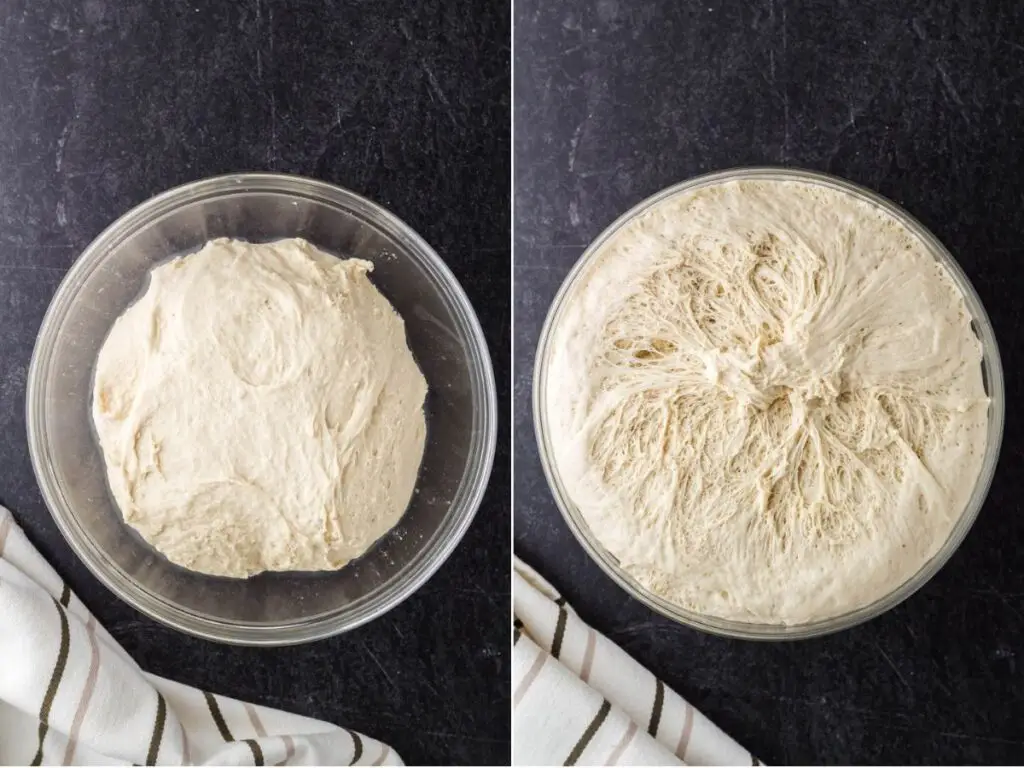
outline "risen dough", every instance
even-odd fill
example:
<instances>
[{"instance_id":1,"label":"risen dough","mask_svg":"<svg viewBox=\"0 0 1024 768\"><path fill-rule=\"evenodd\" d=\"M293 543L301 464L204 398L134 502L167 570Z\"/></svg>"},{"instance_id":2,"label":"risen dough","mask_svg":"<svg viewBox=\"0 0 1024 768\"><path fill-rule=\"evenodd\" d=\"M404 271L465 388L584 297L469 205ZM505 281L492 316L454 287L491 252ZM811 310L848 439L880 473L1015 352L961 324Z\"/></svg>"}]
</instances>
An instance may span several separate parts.
<instances>
[{"instance_id":1,"label":"risen dough","mask_svg":"<svg viewBox=\"0 0 1024 768\"><path fill-rule=\"evenodd\" d=\"M554 458L567 491L598 539L642 585L669 601L702 614L749 622L800 623L838 615L873 602L910 578L944 544L972 492L982 464L988 419L981 365L982 351L959 289L921 241L890 215L849 195L812 183L753 181L725 183L665 200L610 238L571 292L553 336L545 406Z\"/></svg>"},{"instance_id":2,"label":"risen dough","mask_svg":"<svg viewBox=\"0 0 1024 768\"><path fill-rule=\"evenodd\" d=\"M153 270L147 292L116 321L98 357L94 386L93 417L106 464L110 487L126 521L172 562L202 573L241 577L264 571L337 569L361 554L396 523L409 503L424 449L426 384L406 343L403 321L369 280L370 262L334 259L299 238L258 245L221 238Z\"/></svg>"}]
</instances>

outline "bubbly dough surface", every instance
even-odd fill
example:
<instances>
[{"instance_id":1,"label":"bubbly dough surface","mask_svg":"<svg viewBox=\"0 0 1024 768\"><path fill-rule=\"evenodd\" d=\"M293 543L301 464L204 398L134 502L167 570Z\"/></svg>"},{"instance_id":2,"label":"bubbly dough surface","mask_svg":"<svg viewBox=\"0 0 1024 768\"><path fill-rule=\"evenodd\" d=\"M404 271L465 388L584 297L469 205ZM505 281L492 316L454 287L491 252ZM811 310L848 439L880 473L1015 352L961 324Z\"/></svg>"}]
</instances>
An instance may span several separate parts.
<instances>
[{"instance_id":1,"label":"bubbly dough surface","mask_svg":"<svg viewBox=\"0 0 1024 768\"><path fill-rule=\"evenodd\" d=\"M403 321L367 277L371 263L355 259L339 260L296 238L261 245L221 238L153 270L147 292L116 321L98 356L94 383L93 416L112 492L126 522L174 563L207 574L242 577L265 571L337 569L362 554L398 521L410 501L424 449L426 383L408 347Z\"/></svg>"},{"instance_id":2,"label":"bubbly dough surface","mask_svg":"<svg viewBox=\"0 0 1024 768\"><path fill-rule=\"evenodd\" d=\"M982 350L960 290L920 240L890 215L843 192L813 183L786 181L728 182L668 198L614 234L572 288L551 339L545 406L553 457L567 492L600 542L646 588L674 604L699 613L744 622L795 624L833 617L872 603L909 579L941 548L964 509L981 470L989 412L981 368Z\"/></svg>"}]
</instances>

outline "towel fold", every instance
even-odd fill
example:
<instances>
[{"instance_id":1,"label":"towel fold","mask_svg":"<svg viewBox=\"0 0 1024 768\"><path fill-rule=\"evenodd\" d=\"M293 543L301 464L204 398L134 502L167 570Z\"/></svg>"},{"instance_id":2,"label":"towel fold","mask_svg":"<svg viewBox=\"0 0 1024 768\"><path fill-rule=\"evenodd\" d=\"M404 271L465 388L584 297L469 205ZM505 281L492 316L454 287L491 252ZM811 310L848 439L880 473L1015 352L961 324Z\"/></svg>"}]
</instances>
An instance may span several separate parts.
<instances>
[{"instance_id":1,"label":"towel fold","mask_svg":"<svg viewBox=\"0 0 1024 768\"><path fill-rule=\"evenodd\" d=\"M514 579L514 627L513 674L514 760L517 765L762 765L759 761L611 641L584 623L549 583L516 557Z\"/></svg>"},{"instance_id":2,"label":"towel fold","mask_svg":"<svg viewBox=\"0 0 1024 768\"><path fill-rule=\"evenodd\" d=\"M34 548L6 509L0 507L0 764L85 764L350 765L402 765L400 758L390 747L360 734L319 721L209 693L144 673L96 620Z\"/></svg>"}]
</instances>

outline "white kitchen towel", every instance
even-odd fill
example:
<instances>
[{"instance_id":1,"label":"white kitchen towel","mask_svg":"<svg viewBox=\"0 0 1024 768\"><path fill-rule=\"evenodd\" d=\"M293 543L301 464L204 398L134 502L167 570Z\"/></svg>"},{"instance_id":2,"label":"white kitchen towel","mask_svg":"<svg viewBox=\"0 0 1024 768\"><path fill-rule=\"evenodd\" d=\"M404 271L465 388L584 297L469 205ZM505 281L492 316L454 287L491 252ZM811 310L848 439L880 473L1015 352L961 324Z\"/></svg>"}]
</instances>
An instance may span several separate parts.
<instances>
[{"instance_id":1,"label":"white kitchen towel","mask_svg":"<svg viewBox=\"0 0 1024 768\"><path fill-rule=\"evenodd\" d=\"M29 765L209 764L224 765L402 765L399 756L385 744L337 726L205 692L144 673L95 619L25 537L8 510L0 507L0 764Z\"/></svg>"},{"instance_id":2,"label":"white kitchen towel","mask_svg":"<svg viewBox=\"0 0 1024 768\"><path fill-rule=\"evenodd\" d=\"M584 623L551 585L516 557L514 580L513 719L514 744L513 759L516 765L635 765L658 766L685 765L762 765L759 761L611 641Z\"/></svg>"}]
</instances>

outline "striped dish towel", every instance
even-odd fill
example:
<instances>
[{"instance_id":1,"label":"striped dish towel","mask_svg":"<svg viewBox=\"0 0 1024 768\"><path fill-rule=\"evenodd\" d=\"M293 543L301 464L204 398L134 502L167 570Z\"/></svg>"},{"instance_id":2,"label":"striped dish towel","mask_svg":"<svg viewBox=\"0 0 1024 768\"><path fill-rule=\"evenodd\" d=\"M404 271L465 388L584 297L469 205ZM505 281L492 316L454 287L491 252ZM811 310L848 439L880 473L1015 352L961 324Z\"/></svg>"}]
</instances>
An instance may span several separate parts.
<instances>
[{"instance_id":1,"label":"striped dish towel","mask_svg":"<svg viewBox=\"0 0 1024 768\"><path fill-rule=\"evenodd\" d=\"M516 557L514 580L514 649L513 656L514 762L518 765L760 765L759 761L616 645L584 623L551 585Z\"/></svg>"},{"instance_id":2,"label":"striped dish towel","mask_svg":"<svg viewBox=\"0 0 1024 768\"><path fill-rule=\"evenodd\" d=\"M384 744L333 725L208 693L144 673L96 620L32 546L6 509L0 507L0 764L29 765L215 764L220 765L402 765L399 756Z\"/></svg>"}]
</instances>

